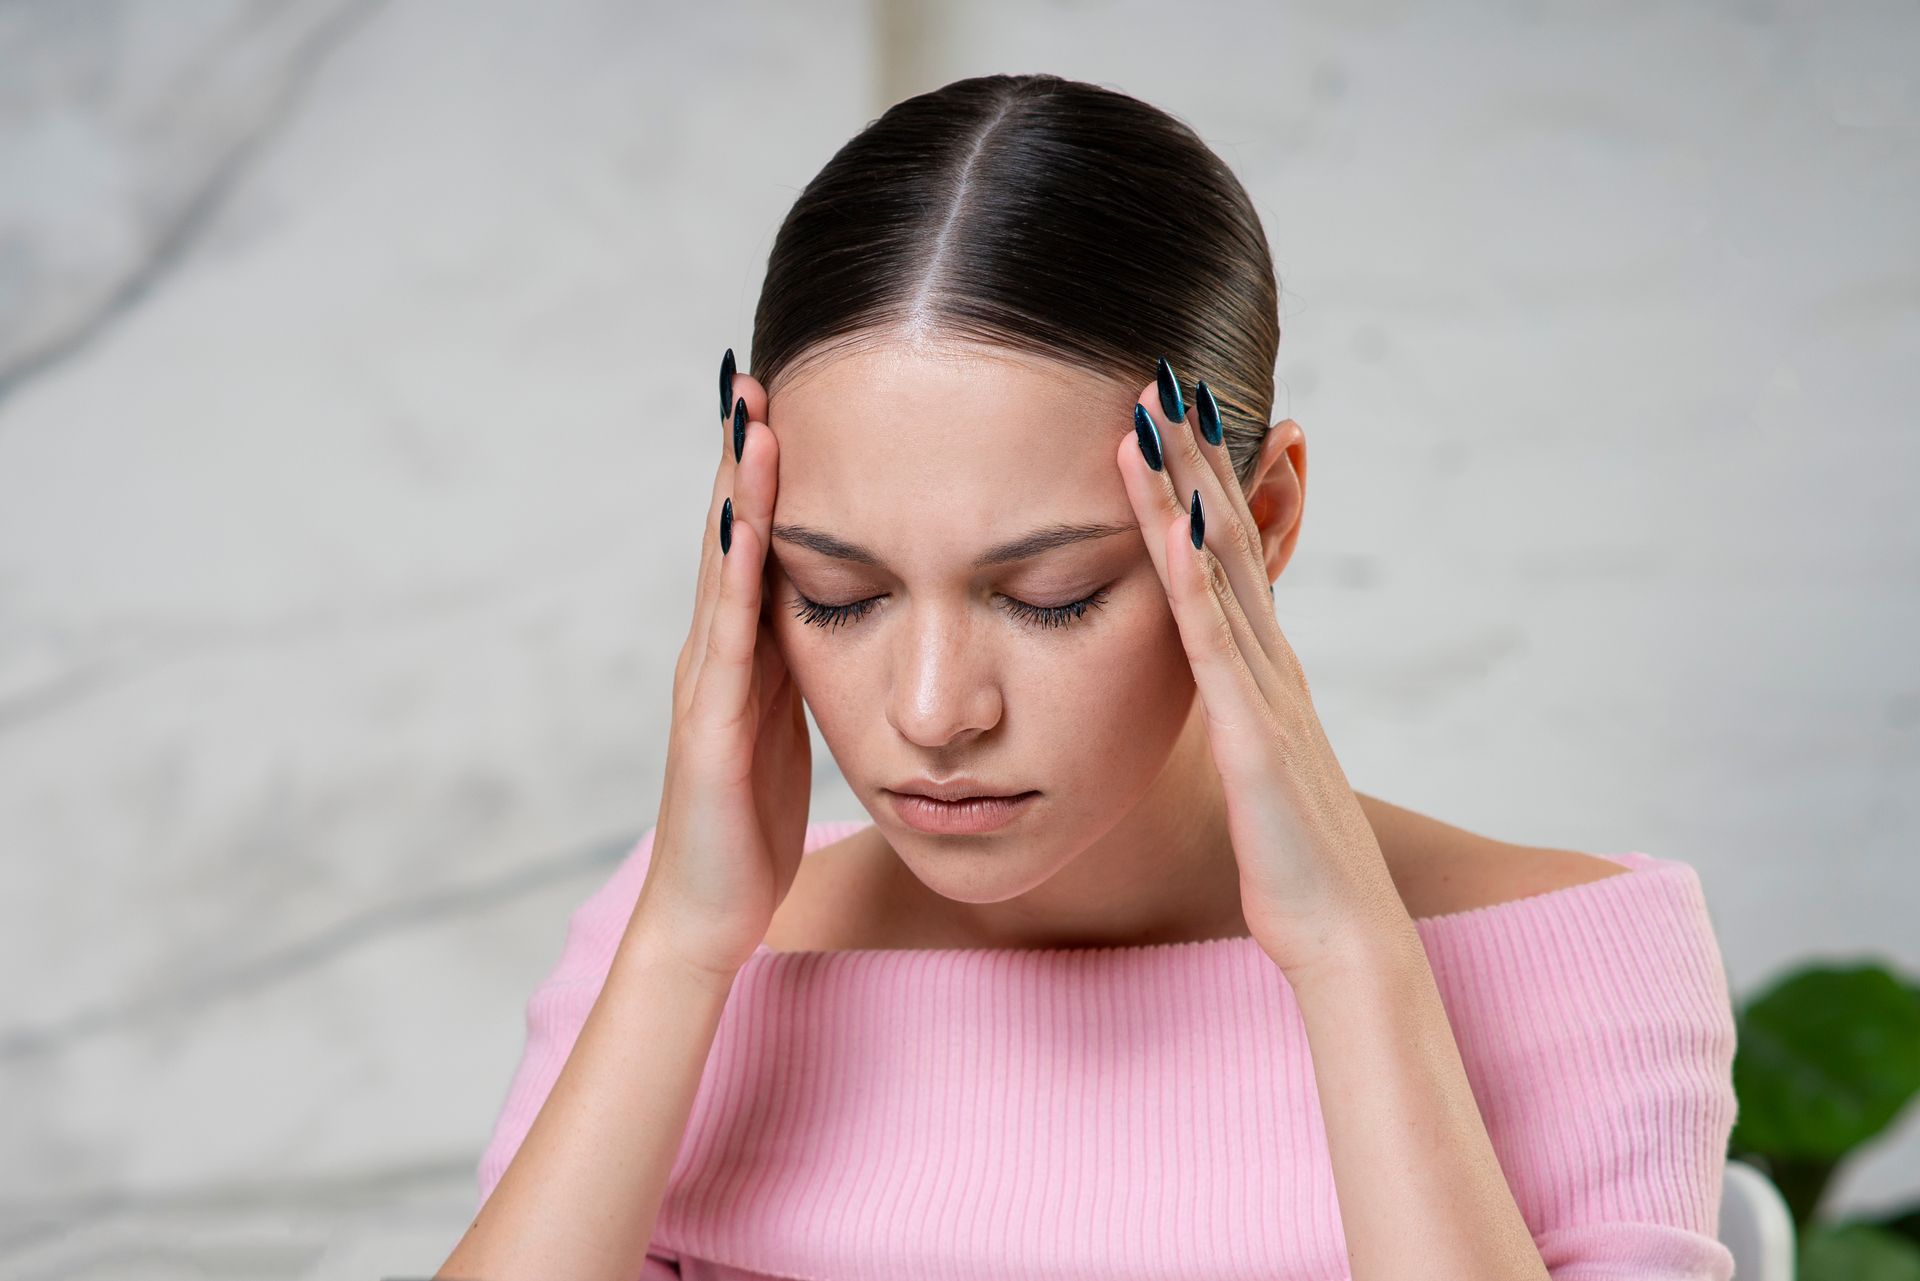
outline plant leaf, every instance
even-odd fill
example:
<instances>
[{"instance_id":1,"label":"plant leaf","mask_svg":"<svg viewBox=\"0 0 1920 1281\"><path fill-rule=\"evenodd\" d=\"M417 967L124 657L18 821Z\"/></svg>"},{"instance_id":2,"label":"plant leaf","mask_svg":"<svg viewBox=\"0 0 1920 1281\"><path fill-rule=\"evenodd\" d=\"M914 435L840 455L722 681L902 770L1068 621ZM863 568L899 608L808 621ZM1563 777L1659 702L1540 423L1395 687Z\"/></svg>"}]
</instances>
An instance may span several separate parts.
<instances>
[{"instance_id":1,"label":"plant leaf","mask_svg":"<svg viewBox=\"0 0 1920 1281\"><path fill-rule=\"evenodd\" d=\"M1818 1224L1798 1239L1797 1281L1920 1281L1920 1248L1903 1238L1866 1223L1845 1223L1837 1225Z\"/></svg>"},{"instance_id":2,"label":"plant leaf","mask_svg":"<svg viewBox=\"0 0 1920 1281\"><path fill-rule=\"evenodd\" d=\"M1834 1161L1886 1128L1920 1087L1920 992L1876 963L1851 966L1811 966L1795 971L1746 1006L1740 1014L1733 1077L1739 1102L1733 1144L1749 1150L1790 1159Z\"/></svg>"}]
</instances>

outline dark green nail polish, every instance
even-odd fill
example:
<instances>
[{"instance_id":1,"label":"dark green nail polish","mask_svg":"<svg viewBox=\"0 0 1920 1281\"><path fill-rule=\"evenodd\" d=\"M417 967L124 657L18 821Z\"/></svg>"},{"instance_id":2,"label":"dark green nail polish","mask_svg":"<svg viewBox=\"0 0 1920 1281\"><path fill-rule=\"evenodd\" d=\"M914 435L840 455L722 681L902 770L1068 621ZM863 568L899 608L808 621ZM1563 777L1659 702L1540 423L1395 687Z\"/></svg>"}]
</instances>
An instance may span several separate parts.
<instances>
[{"instance_id":1,"label":"dark green nail polish","mask_svg":"<svg viewBox=\"0 0 1920 1281\"><path fill-rule=\"evenodd\" d=\"M1144 406L1136 402L1134 409L1134 422L1136 437L1140 450L1151 469L1158 471L1163 470L1163 460L1158 432L1151 416Z\"/></svg>"},{"instance_id":2,"label":"dark green nail polish","mask_svg":"<svg viewBox=\"0 0 1920 1281\"><path fill-rule=\"evenodd\" d=\"M1203 543L1205 522L1200 497L1197 490L1194 489L1190 509L1190 532L1193 545L1196 550L1200 549Z\"/></svg>"},{"instance_id":3,"label":"dark green nail polish","mask_svg":"<svg viewBox=\"0 0 1920 1281\"><path fill-rule=\"evenodd\" d=\"M1184 421L1186 409L1180 385L1168 361L1162 356L1157 364L1157 382L1158 394L1163 413L1172 423Z\"/></svg>"},{"instance_id":4,"label":"dark green nail polish","mask_svg":"<svg viewBox=\"0 0 1920 1281\"><path fill-rule=\"evenodd\" d=\"M733 427L732 432L733 448L736 464L740 461L744 447L748 414L744 398L739 398L735 404L733 414Z\"/></svg>"},{"instance_id":5,"label":"dark green nail polish","mask_svg":"<svg viewBox=\"0 0 1920 1281\"><path fill-rule=\"evenodd\" d=\"M732 382L736 371L736 362L733 350L730 346L726 351L720 366L719 380L720 412L723 421L728 414L733 398Z\"/></svg>"},{"instance_id":6,"label":"dark green nail polish","mask_svg":"<svg viewBox=\"0 0 1920 1281\"><path fill-rule=\"evenodd\" d=\"M719 540L724 555L730 551L733 515L730 496L724 501L719 528Z\"/></svg>"},{"instance_id":7,"label":"dark green nail polish","mask_svg":"<svg viewBox=\"0 0 1920 1281\"><path fill-rule=\"evenodd\" d=\"M1223 439L1223 426L1217 402L1205 380L1197 381L1196 393L1197 418L1204 437L1210 444L1219 445Z\"/></svg>"}]
</instances>

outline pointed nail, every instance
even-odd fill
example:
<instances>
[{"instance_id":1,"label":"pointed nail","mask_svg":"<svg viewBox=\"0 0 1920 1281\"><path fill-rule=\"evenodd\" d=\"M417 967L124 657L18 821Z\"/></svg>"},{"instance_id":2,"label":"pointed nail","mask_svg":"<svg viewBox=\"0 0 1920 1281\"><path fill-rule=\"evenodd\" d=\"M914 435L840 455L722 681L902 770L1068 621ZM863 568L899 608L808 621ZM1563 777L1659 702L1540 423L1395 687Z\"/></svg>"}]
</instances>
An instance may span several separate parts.
<instances>
[{"instance_id":1,"label":"pointed nail","mask_svg":"<svg viewBox=\"0 0 1920 1281\"><path fill-rule=\"evenodd\" d=\"M744 447L748 417L747 408L743 397L735 402L733 417L733 448L736 464L740 461Z\"/></svg>"},{"instance_id":2,"label":"pointed nail","mask_svg":"<svg viewBox=\"0 0 1920 1281\"><path fill-rule=\"evenodd\" d=\"M720 366L719 379L720 413L723 421L728 414L733 398L732 382L736 371L736 363L733 349L729 347L726 351Z\"/></svg>"},{"instance_id":3,"label":"pointed nail","mask_svg":"<svg viewBox=\"0 0 1920 1281\"><path fill-rule=\"evenodd\" d=\"M1223 439L1223 426L1217 401L1203 378L1196 384L1196 401L1198 421L1204 437L1210 444L1219 445Z\"/></svg>"},{"instance_id":4,"label":"pointed nail","mask_svg":"<svg viewBox=\"0 0 1920 1281\"><path fill-rule=\"evenodd\" d=\"M1157 363L1157 380L1158 394L1163 413L1171 422L1182 422L1185 417L1185 404L1179 383L1168 361L1163 356Z\"/></svg>"},{"instance_id":5,"label":"pointed nail","mask_svg":"<svg viewBox=\"0 0 1920 1281\"><path fill-rule=\"evenodd\" d=\"M1194 489L1190 509L1190 532L1193 545L1196 550L1200 549L1203 543L1205 523L1200 497L1197 490Z\"/></svg>"},{"instance_id":6,"label":"pointed nail","mask_svg":"<svg viewBox=\"0 0 1920 1281\"><path fill-rule=\"evenodd\" d=\"M1139 448L1150 468L1156 471L1163 470L1163 460L1158 432L1151 416L1144 406L1136 402L1134 409L1134 427Z\"/></svg>"},{"instance_id":7,"label":"pointed nail","mask_svg":"<svg viewBox=\"0 0 1920 1281\"><path fill-rule=\"evenodd\" d=\"M724 501L719 528L719 539L723 554L727 554L730 550L733 515L730 496Z\"/></svg>"}]
</instances>

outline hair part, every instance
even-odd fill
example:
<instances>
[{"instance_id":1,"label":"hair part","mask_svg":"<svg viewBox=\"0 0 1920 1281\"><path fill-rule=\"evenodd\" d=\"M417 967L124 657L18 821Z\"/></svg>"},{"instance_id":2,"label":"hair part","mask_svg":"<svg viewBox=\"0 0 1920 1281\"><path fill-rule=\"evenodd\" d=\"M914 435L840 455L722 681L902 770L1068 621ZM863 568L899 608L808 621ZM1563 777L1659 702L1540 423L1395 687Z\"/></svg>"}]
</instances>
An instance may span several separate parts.
<instances>
[{"instance_id":1,"label":"hair part","mask_svg":"<svg viewBox=\"0 0 1920 1281\"><path fill-rule=\"evenodd\" d=\"M1160 109L1117 91L1044 73L966 78L895 104L842 146L799 195L776 234L754 319L752 372L769 391L808 364L884 339L984 345L1061 362L1125 386L1144 385L1163 355L1179 375L1190 404L1196 379L1204 376L1220 408L1228 452L1243 487L1248 483L1271 420L1279 326L1277 278L1258 215L1238 178L1189 126Z\"/></svg>"}]
</instances>

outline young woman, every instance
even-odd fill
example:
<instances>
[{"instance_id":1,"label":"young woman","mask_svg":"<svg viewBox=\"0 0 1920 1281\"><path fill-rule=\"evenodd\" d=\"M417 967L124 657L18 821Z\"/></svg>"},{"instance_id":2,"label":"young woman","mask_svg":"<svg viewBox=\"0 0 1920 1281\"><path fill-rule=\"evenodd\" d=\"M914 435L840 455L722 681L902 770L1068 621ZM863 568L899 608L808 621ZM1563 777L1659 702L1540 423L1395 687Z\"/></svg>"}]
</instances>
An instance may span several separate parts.
<instances>
[{"instance_id":1,"label":"young woman","mask_svg":"<svg viewBox=\"0 0 1920 1281\"><path fill-rule=\"evenodd\" d=\"M477 1278L1232 1277L1517 1281L1553 1277L1725 1281L1733 1260L1716 1238L1719 1180L1734 1114L1732 1009L1713 928L1691 866L1635 852L1595 856L1484 837L1353 791L1322 729L1272 593L1302 534L1307 444L1293 419L1270 423L1279 310L1269 247L1243 187L1189 128L1135 98L1037 74L972 78L897 104L841 149L801 195L778 234L754 321L752 376L722 361L720 453L690 630L679 657L660 814L614 876L571 917L563 956L528 1004L529 1041L481 1167L481 1209L440 1275ZM803 702L872 822L809 825L810 757Z\"/></svg>"}]
</instances>

